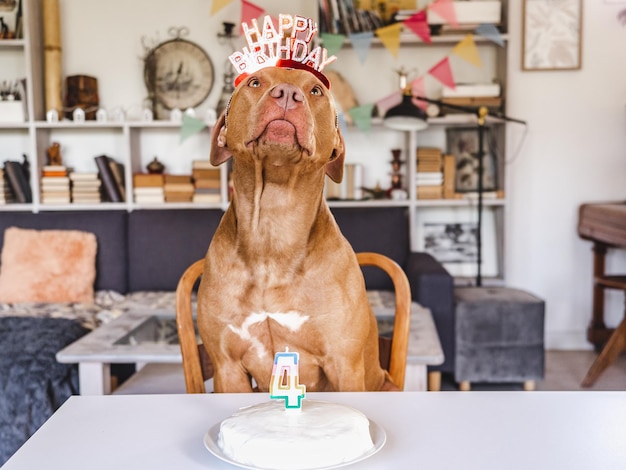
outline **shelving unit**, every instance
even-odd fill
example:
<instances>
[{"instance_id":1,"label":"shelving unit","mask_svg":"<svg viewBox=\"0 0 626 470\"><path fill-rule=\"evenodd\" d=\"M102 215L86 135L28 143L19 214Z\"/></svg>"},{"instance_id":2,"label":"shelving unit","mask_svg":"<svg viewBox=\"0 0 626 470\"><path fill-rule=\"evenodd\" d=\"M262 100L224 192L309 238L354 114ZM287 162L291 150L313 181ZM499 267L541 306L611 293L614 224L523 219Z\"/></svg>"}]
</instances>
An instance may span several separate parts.
<instances>
[{"instance_id":1,"label":"shelving unit","mask_svg":"<svg viewBox=\"0 0 626 470\"><path fill-rule=\"evenodd\" d=\"M212 204L183 203L137 204L132 201L132 174L144 170L155 155L167 166L166 171L175 174L190 173L192 159L208 159L209 133L207 128L180 145L180 124L166 121L140 122L46 122L43 95L43 60L41 2L37 0L23 0L24 39L0 40L0 79L27 77L27 122L13 123L0 122L0 161L21 159L21 154L27 154L31 167L32 204L9 204L0 206L0 211L116 210L187 209L226 208L228 204L228 165L221 166L221 202ZM368 136L353 127L346 131L347 162L364 164L367 175L366 186L373 186L378 180L386 188L391 148L403 148L403 184L409 195L407 200L330 201L330 207L406 207L410 217L412 250L421 248L421 225L430 212L446 210L472 212L477 205L474 199L421 200L416 197L416 164L415 151L418 146L437 146L445 150L445 129L453 127L471 127L477 124L475 115L449 114L429 120L429 127L426 131L401 133L383 128L381 119L374 119L372 135ZM79 171L96 171L94 156L106 154L124 164L127 201L123 203L75 204L52 205L40 203L39 177L46 160L46 150L55 140L63 144L63 162ZM394 70L402 66L424 71L442 51L451 50L466 34L433 35L431 44L424 43L410 31L401 35L401 50L398 59L392 58L378 39L374 39L370 60L361 65L347 39L335 67L354 87L357 95L365 100L377 101L391 91L391 83L397 80ZM508 1L503 0L501 32L504 48L478 35L474 39L486 66L485 70L470 70L470 79L497 79L501 85L504 98L506 93ZM497 264L495 276L485 276L485 282L501 282L504 271L503 231L507 203L505 199L484 199L484 209L494 221ZM488 121L498 136L498 174L499 188L506 191L504 144L505 124L489 117ZM82 152L85 142L89 142L90 152ZM468 280L458 276L459 284ZM375 69L375 74L363 73ZM425 95L432 96L428 88Z\"/></svg>"}]
</instances>

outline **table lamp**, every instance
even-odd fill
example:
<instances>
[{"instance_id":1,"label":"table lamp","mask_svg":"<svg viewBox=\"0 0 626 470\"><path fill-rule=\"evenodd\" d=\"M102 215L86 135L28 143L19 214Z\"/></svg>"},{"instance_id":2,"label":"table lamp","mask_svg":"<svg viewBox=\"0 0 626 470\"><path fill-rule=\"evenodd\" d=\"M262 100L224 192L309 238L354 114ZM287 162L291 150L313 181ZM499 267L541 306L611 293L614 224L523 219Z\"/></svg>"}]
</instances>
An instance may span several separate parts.
<instances>
[{"instance_id":1,"label":"table lamp","mask_svg":"<svg viewBox=\"0 0 626 470\"><path fill-rule=\"evenodd\" d=\"M428 126L426 113L420 108L414 105L411 89L407 84L407 72L402 68L397 71L400 81L400 88L403 90L401 103L389 109L385 114L383 120L383 124L387 127L395 130L406 131L418 131L426 129Z\"/></svg>"}]
</instances>

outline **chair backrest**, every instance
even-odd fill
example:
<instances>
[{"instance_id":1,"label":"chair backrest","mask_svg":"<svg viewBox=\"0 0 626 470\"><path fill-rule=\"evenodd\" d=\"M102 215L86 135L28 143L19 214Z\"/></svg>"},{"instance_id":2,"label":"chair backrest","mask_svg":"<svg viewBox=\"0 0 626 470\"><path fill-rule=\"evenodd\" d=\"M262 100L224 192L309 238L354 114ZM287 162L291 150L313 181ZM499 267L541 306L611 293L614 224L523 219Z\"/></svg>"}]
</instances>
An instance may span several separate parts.
<instances>
[{"instance_id":1,"label":"chair backrest","mask_svg":"<svg viewBox=\"0 0 626 470\"><path fill-rule=\"evenodd\" d=\"M387 272L393 282L395 293L395 314L393 334L390 346L387 338L379 338L381 366L389 372L392 380L400 389L404 388L405 375L410 325L410 314L411 298L409 282L402 268L394 261L383 255L376 253L363 252L357 254L357 260L361 266L375 266ZM207 352L202 344L198 344L192 313L192 295L193 289L203 270L204 260L197 260L181 276L176 292L176 320L183 361L183 367L187 393L206 393L205 382L213 376L213 367Z\"/></svg>"}]
</instances>

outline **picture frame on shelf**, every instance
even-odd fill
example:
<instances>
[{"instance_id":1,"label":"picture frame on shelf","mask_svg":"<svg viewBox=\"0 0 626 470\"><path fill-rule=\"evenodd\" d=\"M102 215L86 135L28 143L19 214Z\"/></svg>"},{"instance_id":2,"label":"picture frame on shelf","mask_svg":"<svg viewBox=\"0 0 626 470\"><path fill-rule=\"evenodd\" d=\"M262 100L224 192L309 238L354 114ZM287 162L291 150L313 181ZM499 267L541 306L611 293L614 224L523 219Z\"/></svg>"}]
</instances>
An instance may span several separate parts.
<instances>
[{"instance_id":1,"label":"picture frame on shelf","mask_svg":"<svg viewBox=\"0 0 626 470\"><path fill-rule=\"evenodd\" d=\"M455 192L462 193L474 192L478 191L478 184L479 162L478 158L479 148L479 136L477 127L446 128L446 145L447 153L455 156ZM484 132L483 179L482 191L497 191L497 156L493 153L494 146L491 142L490 132Z\"/></svg>"},{"instance_id":2,"label":"picture frame on shelf","mask_svg":"<svg viewBox=\"0 0 626 470\"><path fill-rule=\"evenodd\" d=\"M420 211L416 228L417 250L427 252L440 262L453 277L474 277L477 273L477 212L475 207L437 207L435 208L425 208ZM482 250L481 275L490 277L498 275L498 252L495 213L491 210L484 210L482 221Z\"/></svg>"},{"instance_id":3,"label":"picture frame on shelf","mask_svg":"<svg viewBox=\"0 0 626 470\"><path fill-rule=\"evenodd\" d=\"M522 71L553 71L580 70L582 66L582 23L583 9L582 0L563 0L556 2L549 0L523 0L522 49ZM549 22L543 21L547 17L551 18Z\"/></svg>"}]
</instances>

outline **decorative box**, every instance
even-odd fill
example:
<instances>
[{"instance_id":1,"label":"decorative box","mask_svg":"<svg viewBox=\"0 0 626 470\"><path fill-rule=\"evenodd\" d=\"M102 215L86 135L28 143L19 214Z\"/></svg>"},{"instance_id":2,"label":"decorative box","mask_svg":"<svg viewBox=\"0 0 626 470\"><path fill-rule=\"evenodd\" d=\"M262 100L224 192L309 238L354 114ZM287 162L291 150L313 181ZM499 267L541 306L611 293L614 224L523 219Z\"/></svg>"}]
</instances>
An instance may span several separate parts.
<instances>
[{"instance_id":1,"label":"decorative box","mask_svg":"<svg viewBox=\"0 0 626 470\"><path fill-rule=\"evenodd\" d=\"M24 122L25 118L24 105L22 101L0 101L0 122Z\"/></svg>"}]
</instances>

